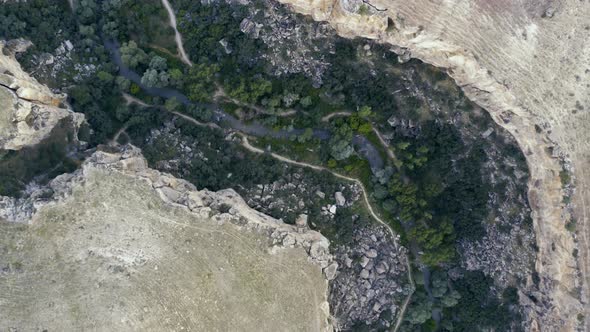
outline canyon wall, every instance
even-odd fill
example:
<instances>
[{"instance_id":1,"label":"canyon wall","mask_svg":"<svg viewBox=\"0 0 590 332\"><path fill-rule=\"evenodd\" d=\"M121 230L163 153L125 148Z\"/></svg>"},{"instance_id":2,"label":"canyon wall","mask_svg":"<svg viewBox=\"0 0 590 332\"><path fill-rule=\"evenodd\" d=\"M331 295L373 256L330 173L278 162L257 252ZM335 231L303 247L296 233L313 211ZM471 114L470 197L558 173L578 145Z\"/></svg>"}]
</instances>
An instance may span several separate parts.
<instances>
[{"instance_id":1,"label":"canyon wall","mask_svg":"<svg viewBox=\"0 0 590 332\"><path fill-rule=\"evenodd\" d=\"M53 129L61 122L67 121L76 132L84 120L83 114L72 112L67 105L65 96L53 93L47 86L41 84L22 69L15 57L16 53L23 52L31 45L28 41L22 40L0 41L0 106L0 150L19 150L27 146L34 146L50 136Z\"/></svg>"},{"instance_id":2,"label":"canyon wall","mask_svg":"<svg viewBox=\"0 0 590 332\"><path fill-rule=\"evenodd\" d=\"M584 171L590 164L590 7L589 1L477 0L374 0L370 1L344 0L279 0L297 12L312 16L315 20L328 22L345 38L363 37L387 44L404 60L415 58L446 70L468 97L486 109L497 123L508 130L517 140L526 157L530 171L529 198L539 248L536 265L539 281L532 277L526 282L538 284L538 295L531 297L520 295L521 302L527 309L527 326L532 330L554 331L559 330L569 331L583 326L588 328L587 312L589 245L590 228L585 205L590 204L589 177ZM563 171L572 174L575 191L563 184L560 175ZM576 233L565 229L567 222L578 224Z\"/></svg>"}]
</instances>

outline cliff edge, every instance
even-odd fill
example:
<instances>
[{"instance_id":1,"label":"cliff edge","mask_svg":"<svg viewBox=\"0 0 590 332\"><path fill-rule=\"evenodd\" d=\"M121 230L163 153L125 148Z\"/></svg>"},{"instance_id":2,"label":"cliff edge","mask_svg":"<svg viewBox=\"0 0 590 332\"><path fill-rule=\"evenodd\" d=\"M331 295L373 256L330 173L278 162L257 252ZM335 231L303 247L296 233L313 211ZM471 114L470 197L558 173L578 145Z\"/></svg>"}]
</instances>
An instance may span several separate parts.
<instances>
[{"instance_id":1,"label":"cliff edge","mask_svg":"<svg viewBox=\"0 0 590 332\"><path fill-rule=\"evenodd\" d=\"M470 98L488 111L494 120L513 135L526 156L531 175L528 194L539 248L536 265L539 294L534 299L521 295L520 302L529 308L527 325L532 330L574 330L580 327L590 328L587 300L588 295L590 251L590 223L586 206L590 206L589 176L585 171L590 165L590 40L590 2L574 0L552 1L515 0L488 1L484 0L417 0L413 1L393 0L278 0L300 13L310 15L316 20L329 22L343 37L364 37L390 45L402 60L416 58L446 70ZM577 224L577 231L566 230L566 224ZM575 189L563 180L571 175Z\"/></svg>"},{"instance_id":2,"label":"cliff edge","mask_svg":"<svg viewBox=\"0 0 590 332\"><path fill-rule=\"evenodd\" d=\"M0 40L0 104L2 108L0 112L0 150L19 150L27 146L33 146L39 143L51 135L51 131L62 121L69 121L76 131L84 121L84 115L74 112L66 105L65 96L55 94L46 86L41 84L22 69L15 57L15 53L24 52L31 44L27 41L20 39L18 40L4 41Z\"/></svg>"},{"instance_id":3,"label":"cliff edge","mask_svg":"<svg viewBox=\"0 0 590 332\"><path fill-rule=\"evenodd\" d=\"M192 184L148 168L139 150L131 145L118 150L97 151L76 172L57 176L46 188L52 195L33 195L30 218L19 222L0 220L0 301L0 330L242 330L246 331L273 330L301 330L330 331L327 279L333 278L337 268L328 250L329 241L320 234L305 227L289 225L253 210L232 189L218 192L197 191Z\"/></svg>"}]
</instances>

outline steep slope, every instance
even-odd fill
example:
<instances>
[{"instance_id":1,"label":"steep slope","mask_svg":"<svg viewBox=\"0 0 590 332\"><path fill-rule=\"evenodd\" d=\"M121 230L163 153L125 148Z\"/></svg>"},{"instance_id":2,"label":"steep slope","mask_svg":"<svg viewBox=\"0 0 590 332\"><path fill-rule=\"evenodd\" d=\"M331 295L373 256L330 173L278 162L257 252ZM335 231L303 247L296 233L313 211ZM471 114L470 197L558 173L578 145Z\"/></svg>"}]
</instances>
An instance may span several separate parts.
<instances>
[{"instance_id":1,"label":"steep slope","mask_svg":"<svg viewBox=\"0 0 590 332\"><path fill-rule=\"evenodd\" d=\"M31 43L23 40L14 40L10 41L0 41L0 104L2 108L0 112L0 150L19 150L24 147L36 145L49 136L54 128L61 122L69 122L76 131L83 122L85 117L81 114L72 112L65 104L65 96L57 95L53 93L45 86L41 84L23 70L15 58L16 53L25 51Z\"/></svg>"},{"instance_id":2,"label":"steep slope","mask_svg":"<svg viewBox=\"0 0 590 332\"><path fill-rule=\"evenodd\" d=\"M589 225L586 206L590 203L589 177L584 171L590 164L589 135L590 79L590 4L586 1L549 1L419 0L413 1L391 0L357 1L341 0L280 0L300 13L311 15L316 20L328 21L344 37L365 37L389 44L405 59L413 57L446 69L469 97L489 111L495 121L513 134L526 156L531 175L529 183L529 196L539 248L536 267L540 277L538 298L521 298L521 302L530 306L529 323L532 330L574 330L588 309L581 300L588 295ZM560 177L563 167L572 171L576 189L571 206L563 203L565 195ZM566 230L565 225L577 219L577 236Z\"/></svg>"},{"instance_id":3,"label":"steep slope","mask_svg":"<svg viewBox=\"0 0 590 332\"><path fill-rule=\"evenodd\" d=\"M332 329L328 323L327 282L321 270L329 277L337 271L328 252L328 241L317 232L288 225L253 210L231 189L219 192L197 191L192 184L150 169L138 149L127 145L122 151L96 152L75 173L61 175L48 186L54 194L50 199L37 198L35 212L28 224L0 221L0 330L171 330L322 331Z\"/></svg>"}]
</instances>

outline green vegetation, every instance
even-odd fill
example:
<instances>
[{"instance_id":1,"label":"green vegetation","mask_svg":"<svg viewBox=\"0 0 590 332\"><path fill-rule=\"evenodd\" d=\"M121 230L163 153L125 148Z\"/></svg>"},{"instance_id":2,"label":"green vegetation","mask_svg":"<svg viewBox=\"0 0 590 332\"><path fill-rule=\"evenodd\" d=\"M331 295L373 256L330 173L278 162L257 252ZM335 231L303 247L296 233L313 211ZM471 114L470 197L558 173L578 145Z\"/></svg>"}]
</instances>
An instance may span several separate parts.
<instances>
[{"instance_id":1,"label":"green vegetation","mask_svg":"<svg viewBox=\"0 0 590 332\"><path fill-rule=\"evenodd\" d=\"M74 109L85 114L93 131L88 140L92 146L106 142L125 124L133 144L140 146L151 165L174 158L180 153L173 143L163 138L147 143L146 139L152 130L171 120L171 115L158 109L137 109L124 103L120 93L125 92L172 111L183 112L205 122L211 120L211 111L202 107L181 105L177 100L148 96L135 84L119 76L103 45L103 39L113 38L119 42L123 61L140 75L146 86L177 88L194 102L212 102L217 91L226 96L223 106L226 112L234 115L239 104L248 105L247 116L270 128L299 128L303 133L291 139L260 138L254 143L295 159L322 165L359 179L365 184L378 211L402 237L404 243L424 253L414 258L434 270L430 285L420 285L409 307L404 329L431 331L437 328L431 314L434 307L442 311L443 320L438 327L442 331L509 330L511 321L519 318L513 304L518 301L513 290L504 291L501 296L491 291L493 281L479 272L464 271L458 267L457 241L481 239L486 233L482 223L488 216L488 195L494 189L483 174L490 142L479 139L467 142L450 119L459 113L474 125L484 129L492 123L489 117L476 117L473 107L445 75L416 61L402 65L397 63L397 56L382 46L371 44L371 57L364 50L365 40L335 39L334 52L324 56L330 64L323 76L323 84L316 88L304 74L270 75L269 65L262 56L267 50L261 40L251 38L240 31L239 25L248 14L247 7L220 2L204 5L200 1L177 0L174 5L178 11L179 29L194 67L187 68L173 55L176 50L164 10L158 1L134 2L129 0L79 1L76 18L68 12L67 3L36 0L31 15L18 4L4 4L0 9L0 22L8 22L1 31L4 36L31 38L38 46L24 57L55 49L55 40L68 39L74 43L80 62L97 64L97 70L80 79L67 91ZM294 169L266 155L254 155L225 140L221 132L195 126L183 120L175 120L181 133L188 141L197 142L200 154L195 153L190 162L172 171L202 188L214 190L233 187L245 195L257 185L265 186L293 175ZM321 206L329 203L311 191L301 195L307 208L288 211L272 210L268 213L291 223L304 210L316 224L312 225L336 244L349 244L353 230L370 220L359 207L337 209L336 224L321 217ZM397 163L390 161L371 127L385 123L391 117L417 124L420 130L414 133L400 126L390 129ZM373 174L367 161L355 154L351 139L359 133L376 145L386 166ZM329 194L337 190L340 182L324 173L303 169L305 180ZM442 110L431 113L428 103L406 92L402 70L407 74ZM44 155L26 160L62 160L64 153L57 148ZM330 139L321 140L313 136L312 128L331 131ZM20 187L8 178L0 192L15 192ZM332 118L328 123L321 120L327 113L352 112L350 116ZM9 154L3 158L0 167L18 168ZM464 276L451 280L446 272L454 267ZM13 178L29 179L38 172L32 169ZM287 110L296 110L296 116L286 117L276 116ZM234 50L229 54L218 42L223 39ZM571 181L568 173L560 174L564 186ZM358 12L365 15L369 8L363 4ZM510 150L518 161L523 154Z\"/></svg>"},{"instance_id":2,"label":"green vegetation","mask_svg":"<svg viewBox=\"0 0 590 332\"><path fill-rule=\"evenodd\" d=\"M34 1L20 2L20 1L4 3L0 7L0 35L4 39L8 39L25 38L32 41L33 45L32 53L53 51L63 40L74 39L78 32L74 19L70 12L68 4L66 0L38 0Z\"/></svg>"},{"instance_id":3,"label":"green vegetation","mask_svg":"<svg viewBox=\"0 0 590 332\"><path fill-rule=\"evenodd\" d=\"M566 230L567 230L573 233L574 232L576 231L577 221L577 220L573 218L566 222L565 226Z\"/></svg>"},{"instance_id":4,"label":"green vegetation","mask_svg":"<svg viewBox=\"0 0 590 332\"><path fill-rule=\"evenodd\" d=\"M3 153L0 157L0 196L9 196L18 197L27 184L34 179L40 184L44 184L56 176L65 172L70 172L76 169L78 165L78 161L68 157L66 149L68 138L67 136L68 130L65 125L58 125L53 131L49 138L34 147L27 147L17 151L11 151Z\"/></svg>"},{"instance_id":5,"label":"green vegetation","mask_svg":"<svg viewBox=\"0 0 590 332\"><path fill-rule=\"evenodd\" d=\"M358 14L363 15L368 15L369 13L369 7L365 4L361 4L358 10Z\"/></svg>"},{"instance_id":6,"label":"green vegetation","mask_svg":"<svg viewBox=\"0 0 590 332\"><path fill-rule=\"evenodd\" d=\"M564 187L571 183L571 177L568 171L566 170L562 170L559 174L562 186Z\"/></svg>"}]
</instances>

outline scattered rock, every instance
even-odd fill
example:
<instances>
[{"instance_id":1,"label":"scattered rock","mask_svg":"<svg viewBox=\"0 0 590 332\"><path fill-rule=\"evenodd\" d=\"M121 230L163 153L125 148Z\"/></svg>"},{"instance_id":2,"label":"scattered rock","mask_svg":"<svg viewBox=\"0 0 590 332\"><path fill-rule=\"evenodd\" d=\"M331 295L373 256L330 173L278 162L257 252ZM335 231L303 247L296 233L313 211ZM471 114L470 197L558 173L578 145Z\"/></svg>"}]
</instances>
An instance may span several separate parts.
<instances>
[{"instance_id":1,"label":"scattered rock","mask_svg":"<svg viewBox=\"0 0 590 332\"><path fill-rule=\"evenodd\" d=\"M331 205L329 208L329 212L334 215L336 214L337 210L337 209L336 205Z\"/></svg>"}]
</instances>

